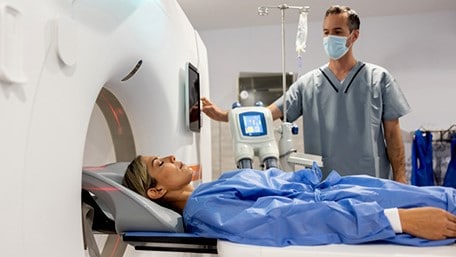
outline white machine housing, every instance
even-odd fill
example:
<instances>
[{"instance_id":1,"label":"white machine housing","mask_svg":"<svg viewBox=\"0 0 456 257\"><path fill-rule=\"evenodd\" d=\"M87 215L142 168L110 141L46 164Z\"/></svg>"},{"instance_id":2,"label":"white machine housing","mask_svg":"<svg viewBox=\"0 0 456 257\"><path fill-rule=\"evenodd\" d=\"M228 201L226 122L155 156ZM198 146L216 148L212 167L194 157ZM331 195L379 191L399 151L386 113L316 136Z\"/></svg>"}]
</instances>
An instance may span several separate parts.
<instances>
[{"instance_id":1,"label":"white machine housing","mask_svg":"<svg viewBox=\"0 0 456 257\"><path fill-rule=\"evenodd\" d=\"M235 107L229 111L229 120L231 133L233 140L233 147L236 163L239 164L242 160L253 161L254 157L257 155L261 163L265 162L268 159L273 159L278 161L279 157L279 153L276 141L274 135L273 120L271 112L268 108L260 106L252 106L248 107Z\"/></svg>"}]
</instances>

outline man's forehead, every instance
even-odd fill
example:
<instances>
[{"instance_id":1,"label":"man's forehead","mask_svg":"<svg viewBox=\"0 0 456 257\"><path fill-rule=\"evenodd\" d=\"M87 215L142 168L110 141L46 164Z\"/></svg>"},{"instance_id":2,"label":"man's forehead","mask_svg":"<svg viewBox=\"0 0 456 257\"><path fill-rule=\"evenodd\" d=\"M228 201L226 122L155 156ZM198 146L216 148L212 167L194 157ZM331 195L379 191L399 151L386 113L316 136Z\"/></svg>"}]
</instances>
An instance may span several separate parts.
<instances>
[{"instance_id":1,"label":"man's forehead","mask_svg":"<svg viewBox=\"0 0 456 257\"><path fill-rule=\"evenodd\" d=\"M348 22L347 17L343 16L340 14L332 14L326 17L323 23L323 27L326 29L344 29L348 28Z\"/></svg>"}]
</instances>

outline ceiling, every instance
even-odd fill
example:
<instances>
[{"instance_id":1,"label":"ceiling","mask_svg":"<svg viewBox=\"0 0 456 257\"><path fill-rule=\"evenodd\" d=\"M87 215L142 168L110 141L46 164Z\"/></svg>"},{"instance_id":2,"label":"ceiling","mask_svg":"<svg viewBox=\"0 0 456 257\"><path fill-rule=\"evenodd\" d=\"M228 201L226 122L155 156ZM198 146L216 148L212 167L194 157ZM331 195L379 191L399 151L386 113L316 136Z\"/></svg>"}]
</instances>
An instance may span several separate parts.
<instances>
[{"instance_id":1,"label":"ceiling","mask_svg":"<svg viewBox=\"0 0 456 257\"><path fill-rule=\"evenodd\" d=\"M260 16L256 13L259 6L278 6L284 4L291 6L310 6L310 11L308 17L309 21L320 21L328 7L333 4L341 4L349 6L356 10L361 19L364 17L385 16L413 14L417 14L427 12L450 11L456 11L456 0L350 0L340 1L318 0L309 0L305 1L301 0L177 0L193 25L196 30L210 30L256 26L280 25L280 12L278 8L270 8L268 16ZM285 13L285 17L286 23L297 23L298 19L298 10L288 9Z\"/></svg>"}]
</instances>

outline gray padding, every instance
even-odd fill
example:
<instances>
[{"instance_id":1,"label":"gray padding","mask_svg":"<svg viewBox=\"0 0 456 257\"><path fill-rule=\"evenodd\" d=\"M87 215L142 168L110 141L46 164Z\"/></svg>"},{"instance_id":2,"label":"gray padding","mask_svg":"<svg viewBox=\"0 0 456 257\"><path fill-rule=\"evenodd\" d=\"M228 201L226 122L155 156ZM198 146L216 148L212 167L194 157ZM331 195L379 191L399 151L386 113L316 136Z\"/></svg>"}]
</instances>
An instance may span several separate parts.
<instances>
[{"instance_id":1,"label":"gray padding","mask_svg":"<svg viewBox=\"0 0 456 257\"><path fill-rule=\"evenodd\" d=\"M163 207L140 195L121 185L121 184L128 162L120 162L98 167L92 167L84 168L82 172L82 188L90 192L96 196L96 200L100 203L100 207L110 214L111 214L114 220L117 233L132 231L180 232L184 232L183 224L181 215L167 208Z\"/></svg>"}]
</instances>

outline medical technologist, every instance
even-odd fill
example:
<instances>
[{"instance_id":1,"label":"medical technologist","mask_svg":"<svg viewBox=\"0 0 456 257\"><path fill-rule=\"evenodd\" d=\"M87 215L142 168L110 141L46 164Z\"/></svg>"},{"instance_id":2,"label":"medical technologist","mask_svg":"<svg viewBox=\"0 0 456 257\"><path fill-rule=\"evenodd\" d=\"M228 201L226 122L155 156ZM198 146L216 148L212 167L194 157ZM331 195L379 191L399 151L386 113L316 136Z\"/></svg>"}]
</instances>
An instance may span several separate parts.
<instances>
[{"instance_id":1,"label":"medical technologist","mask_svg":"<svg viewBox=\"0 0 456 257\"><path fill-rule=\"evenodd\" d=\"M377 65L359 61L354 57L353 47L360 34L360 21L356 12L349 7L336 5L331 7L326 11L323 23L323 46L329 58L328 63L303 75L290 87L285 96L286 102L286 121L292 122L303 115L303 132L305 152L322 156L324 165L322 171L325 178L331 170L336 170L342 175L365 174L382 178L389 178L392 170L392 177L395 181L406 183L405 166L405 156L399 121L400 117L410 112L410 108L404 95L391 74L385 69ZM206 98L202 98L203 112L214 120L223 121L228 121L228 112L222 110ZM271 110L274 119L283 118L284 107L283 96L267 107Z\"/></svg>"}]
</instances>

